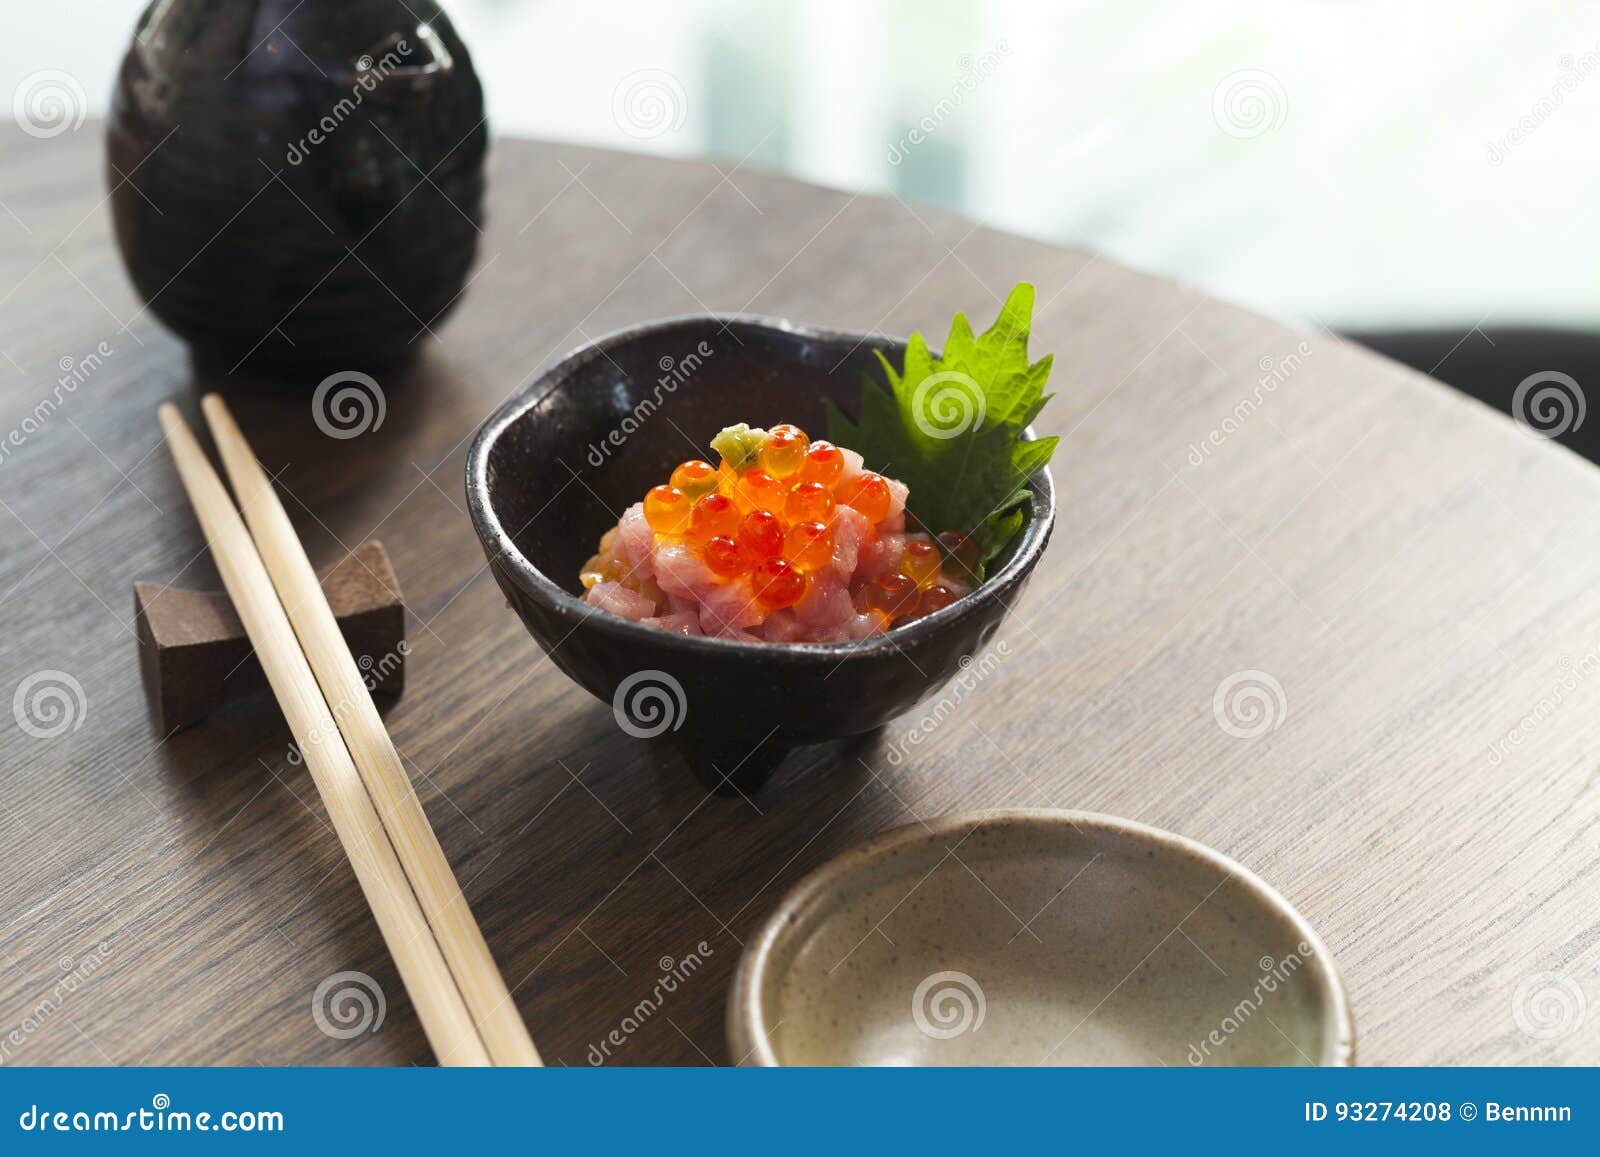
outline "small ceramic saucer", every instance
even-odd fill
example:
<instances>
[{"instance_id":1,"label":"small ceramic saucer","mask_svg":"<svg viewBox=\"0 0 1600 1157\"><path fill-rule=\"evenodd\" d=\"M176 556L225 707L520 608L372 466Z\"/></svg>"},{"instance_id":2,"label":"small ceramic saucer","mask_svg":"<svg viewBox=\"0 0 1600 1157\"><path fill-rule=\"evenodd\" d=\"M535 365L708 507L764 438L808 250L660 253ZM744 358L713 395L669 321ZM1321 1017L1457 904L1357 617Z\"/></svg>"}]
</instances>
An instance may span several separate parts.
<instances>
[{"instance_id":1,"label":"small ceramic saucer","mask_svg":"<svg viewBox=\"0 0 1600 1157\"><path fill-rule=\"evenodd\" d=\"M1184 837L1119 818L1068 811L1000 811L952 815L890 831L825 863L793 888L745 950L729 997L728 1036L733 1059L754 1065L1344 1065L1353 1062L1353 1025L1347 997L1327 949L1308 923L1275 891L1243 866Z\"/></svg>"}]
</instances>

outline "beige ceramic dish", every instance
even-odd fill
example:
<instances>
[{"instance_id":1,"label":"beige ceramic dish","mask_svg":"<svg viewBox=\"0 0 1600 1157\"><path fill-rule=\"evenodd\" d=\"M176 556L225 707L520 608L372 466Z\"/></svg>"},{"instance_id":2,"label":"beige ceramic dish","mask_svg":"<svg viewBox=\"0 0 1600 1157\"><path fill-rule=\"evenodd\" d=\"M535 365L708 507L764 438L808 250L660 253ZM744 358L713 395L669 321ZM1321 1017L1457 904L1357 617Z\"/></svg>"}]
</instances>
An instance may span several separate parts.
<instances>
[{"instance_id":1,"label":"beige ceramic dish","mask_svg":"<svg viewBox=\"0 0 1600 1157\"><path fill-rule=\"evenodd\" d=\"M733 1059L754 1065L1344 1065L1353 1062L1353 1026L1347 998L1327 948L1303 918L1272 888L1239 864L1186 838L1127 820L1089 813L1029 810L966 813L899 828L846 852L811 873L788 894L744 952L730 995L727 1031Z\"/></svg>"}]
</instances>

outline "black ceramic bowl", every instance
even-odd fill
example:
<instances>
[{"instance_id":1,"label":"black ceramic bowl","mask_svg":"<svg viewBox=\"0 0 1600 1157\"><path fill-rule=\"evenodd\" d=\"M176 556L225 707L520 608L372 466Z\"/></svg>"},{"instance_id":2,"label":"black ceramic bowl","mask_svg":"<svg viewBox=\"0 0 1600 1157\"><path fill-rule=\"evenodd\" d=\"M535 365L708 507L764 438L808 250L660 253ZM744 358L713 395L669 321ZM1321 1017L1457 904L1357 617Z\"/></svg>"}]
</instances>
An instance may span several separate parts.
<instances>
[{"instance_id":1,"label":"black ceramic bowl","mask_svg":"<svg viewBox=\"0 0 1600 1157\"><path fill-rule=\"evenodd\" d=\"M581 598L578 571L617 516L686 458L706 456L706 443L721 427L739 420L762 426L789 420L812 432L824 431L826 399L856 415L863 388L886 388L875 350L900 364L904 343L753 318L703 316L657 322L622 331L577 350L522 389L478 430L467 461L467 495L472 517L496 580L532 635L562 670L613 709L620 727L636 736L674 741L686 751L697 773L716 789L758 787L791 748L870 732L906 710L953 675L993 635L1044 551L1054 520L1054 488L1047 470L1031 479L1031 518L983 586L943 610L866 641L832 644L767 644L669 634L590 607Z\"/></svg>"}]
</instances>

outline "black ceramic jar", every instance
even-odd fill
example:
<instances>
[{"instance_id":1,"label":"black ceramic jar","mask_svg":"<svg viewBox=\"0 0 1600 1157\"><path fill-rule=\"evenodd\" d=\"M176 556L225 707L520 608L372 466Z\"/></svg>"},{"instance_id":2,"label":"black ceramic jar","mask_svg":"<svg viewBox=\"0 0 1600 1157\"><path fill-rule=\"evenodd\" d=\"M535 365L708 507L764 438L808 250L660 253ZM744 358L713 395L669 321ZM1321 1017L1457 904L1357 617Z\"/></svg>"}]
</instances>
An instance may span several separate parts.
<instances>
[{"instance_id":1,"label":"black ceramic jar","mask_svg":"<svg viewBox=\"0 0 1600 1157\"><path fill-rule=\"evenodd\" d=\"M475 257L482 211L487 133L481 87L459 36L434 2L415 0L155 0L141 18L118 78L108 126L108 173L117 239L132 279L152 312L225 370L244 365L279 369L312 380L339 370L361 370L408 357L457 301Z\"/></svg>"}]
</instances>

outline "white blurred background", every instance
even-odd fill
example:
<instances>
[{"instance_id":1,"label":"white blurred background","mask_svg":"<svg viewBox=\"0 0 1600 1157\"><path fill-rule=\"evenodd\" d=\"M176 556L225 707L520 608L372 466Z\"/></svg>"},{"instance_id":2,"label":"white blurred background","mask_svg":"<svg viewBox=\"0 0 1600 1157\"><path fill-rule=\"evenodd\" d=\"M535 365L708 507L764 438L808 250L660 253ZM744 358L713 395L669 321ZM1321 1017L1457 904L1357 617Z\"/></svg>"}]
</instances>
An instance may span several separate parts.
<instances>
[{"instance_id":1,"label":"white blurred background","mask_svg":"<svg viewBox=\"0 0 1600 1157\"><path fill-rule=\"evenodd\" d=\"M1591 327L1600 319L1600 225L1590 207L1600 180L1600 6L1590 2L1478 4L1463 0L1065 3L1046 0L810 0L691 0L670 4L633 0L445 0L485 79L495 131L681 155L706 155L837 185L932 201L1026 235L1090 246L1125 262L1183 278L1266 312L1342 328L1469 327L1483 320ZM65 70L81 81L92 115L103 113L115 68L143 0L0 0L8 33L0 39L0 96L40 68ZM908 149L908 131L931 124Z\"/></svg>"}]
</instances>

